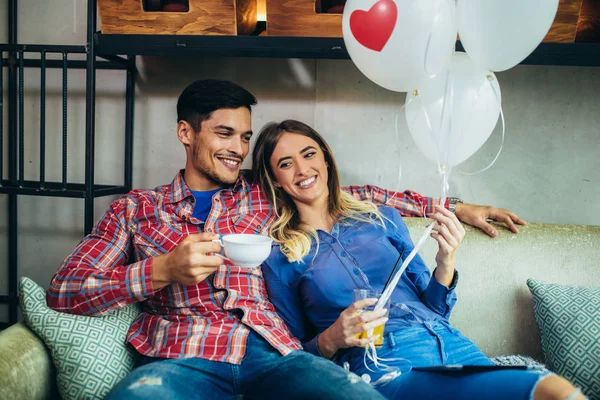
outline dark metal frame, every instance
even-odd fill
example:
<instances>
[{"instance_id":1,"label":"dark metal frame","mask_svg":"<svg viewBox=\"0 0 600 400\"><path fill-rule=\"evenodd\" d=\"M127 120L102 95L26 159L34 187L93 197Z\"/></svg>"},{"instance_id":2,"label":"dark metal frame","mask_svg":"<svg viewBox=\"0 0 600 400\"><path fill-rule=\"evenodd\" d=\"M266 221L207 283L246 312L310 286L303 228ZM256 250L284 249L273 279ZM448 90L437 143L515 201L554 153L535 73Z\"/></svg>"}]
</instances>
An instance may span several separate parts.
<instances>
[{"instance_id":1,"label":"dark metal frame","mask_svg":"<svg viewBox=\"0 0 600 400\"><path fill-rule=\"evenodd\" d=\"M291 37L251 36L211 36L189 35L136 35L130 34L108 35L97 33L95 37L97 54L115 54L173 56L221 56L279 58L345 59L350 59L342 38ZM582 43L543 43L521 64L540 65L587 66L600 66L600 44ZM457 41L456 50L464 51L462 44Z\"/></svg>"},{"instance_id":2,"label":"dark metal frame","mask_svg":"<svg viewBox=\"0 0 600 400\"><path fill-rule=\"evenodd\" d=\"M32 45L18 44L17 33L17 0L9 0L8 24L9 44L0 44L0 93L3 92L3 79L4 68L8 68L8 177L4 180L3 161L4 152L3 133L3 99L0 95L0 194L8 194L8 295L0 295L0 303L8 304L9 322L0 322L0 330L17 322L18 298L18 195L28 195L84 199L84 234L90 233L94 222L94 202L97 197L126 193L132 188L134 96L136 74L135 55L126 58L105 55L104 60L96 60L94 36L96 31L96 0L88 0L87 19L87 44L83 46L53 45ZM96 70L109 69L126 70L126 111L123 185L98 185L94 183ZM67 158L67 125L68 69L86 69L86 121L85 144L85 183L72 183L68 181ZM61 68L63 85L62 92L63 112L62 143L62 182L47 182L45 177L46 113L45 101L46 95L46 72L47 68ZM24 176L24 113L24 76L26 68L40 68L40 162L39 181L26 180ZM86 54L86 60L69 60L69 54ZM62 54L62 60L46 59L49 53ZM26 58L26 53L37 53L39 58Z\"/></svg>"}]
</instances>

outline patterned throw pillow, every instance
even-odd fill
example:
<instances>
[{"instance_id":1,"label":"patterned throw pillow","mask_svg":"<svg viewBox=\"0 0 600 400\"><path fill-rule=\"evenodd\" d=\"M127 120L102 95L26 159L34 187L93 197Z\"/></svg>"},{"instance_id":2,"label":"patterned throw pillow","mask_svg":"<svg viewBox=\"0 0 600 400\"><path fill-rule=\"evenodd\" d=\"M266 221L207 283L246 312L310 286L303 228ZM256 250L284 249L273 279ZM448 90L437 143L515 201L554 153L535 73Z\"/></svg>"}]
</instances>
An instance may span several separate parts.
<instances>
[{"instance_id":1,"label":"patterned throw pillow","mask_svg":"<svg viewBox=\"0 0 600 400\"><path fill-rule=\"evenodd\" d=\"M62 399L102 399L123 378L134 368L137 352L126 345L126 335L130 325L139 313L139 305L133 304L104 317L90 317L59 313L47 307L45 290L28 278L22 278L20 282L20 302L25 322L35 334L41 338L49 349L57 372L57 384Z\"/></svg>"},{"instance_id":2,"label":"patterned throw pillow","mask_svg":"<svg viewBox=\"0 0 600 400\"><path fill-rule=\"evenodd\" d=\"M529 278L527 284L533 296L535 317L541 332L541 343L546 359L546 364L548 368L558 374L563 376L582 389L585 394L593 399L600 399L600 288L596 289L555 284L543 284Z\"/></svg>"}]
</instances>

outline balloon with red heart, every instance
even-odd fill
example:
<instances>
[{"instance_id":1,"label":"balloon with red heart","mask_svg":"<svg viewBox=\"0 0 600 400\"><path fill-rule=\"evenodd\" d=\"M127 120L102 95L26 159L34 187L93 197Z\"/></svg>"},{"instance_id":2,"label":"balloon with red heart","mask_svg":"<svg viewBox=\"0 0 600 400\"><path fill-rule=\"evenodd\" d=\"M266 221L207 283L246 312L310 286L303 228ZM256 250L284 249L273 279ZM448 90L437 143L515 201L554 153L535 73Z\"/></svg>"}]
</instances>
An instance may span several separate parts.
<instances>
[{"instance_id":1,"label":"balloon with red heart","mask_svg":"<svg viewBox=\"0 0 600 400\"><path fill-rule=\"evenodd\" d=\"M375 83L390 90L404 92L417 89L426 78L442 71L448 66L454 49L457 34L455 0L348 0L345 6L343 16L343 34L344 42L352 60L362 73Z\"/></svg>"},{"instance_id":2,"label":"balloon with red heart","mask_svg":"<svg viewBox=\"0 0 600 400\"><path fill-rule=\"evenodd\" d=\"M369 49L380 52L388 41L393 31L397 21L397 8L394 0L379 0L368 11L356 10L350 14L350 28L353 35L360 44Z\"/></svg>"}]
</instances>

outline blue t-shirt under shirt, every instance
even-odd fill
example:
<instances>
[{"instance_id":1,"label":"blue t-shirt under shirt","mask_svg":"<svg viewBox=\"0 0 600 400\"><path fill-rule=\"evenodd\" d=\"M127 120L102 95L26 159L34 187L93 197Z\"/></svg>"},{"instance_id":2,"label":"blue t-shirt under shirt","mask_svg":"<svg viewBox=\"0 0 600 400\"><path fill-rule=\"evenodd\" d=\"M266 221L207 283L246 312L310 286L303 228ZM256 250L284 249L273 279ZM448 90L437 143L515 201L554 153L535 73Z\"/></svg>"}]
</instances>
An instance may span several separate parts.
<instances>
[{"instance_id":1,"label":"blue t-shirt under shirt","mask_svg":"<svg viewBox=\"0 0 600 400\"><path fill-rule=\"evenodd\" d=\"M221 190L220 188L215 190L209 191L199 191L189 190L195 198L195 206L192 215L193 217L202 221L205 221L209 214L212 207L212 198L214 194Z\"/></svg>"}]
</instances>

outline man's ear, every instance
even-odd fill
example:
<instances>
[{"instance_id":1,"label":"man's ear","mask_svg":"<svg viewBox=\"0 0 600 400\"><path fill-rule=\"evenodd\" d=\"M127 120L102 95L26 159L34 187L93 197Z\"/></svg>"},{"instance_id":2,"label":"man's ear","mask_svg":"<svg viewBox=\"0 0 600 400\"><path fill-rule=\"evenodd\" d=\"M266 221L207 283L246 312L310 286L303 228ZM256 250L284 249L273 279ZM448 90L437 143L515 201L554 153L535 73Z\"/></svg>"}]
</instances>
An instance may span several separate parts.
<instances>
[{"instance_id":1,"label":"man's ear","mask_svg":"<svg viewBox=\"0 0 600 400\"><path fill-rule=\"evenodd\" d=\"M193 137L196 133L189 124L189 123L181 119L177 126L177 135L179 140L186 146L190 145L193 141Z\"/></svg>"}]
</instances>

